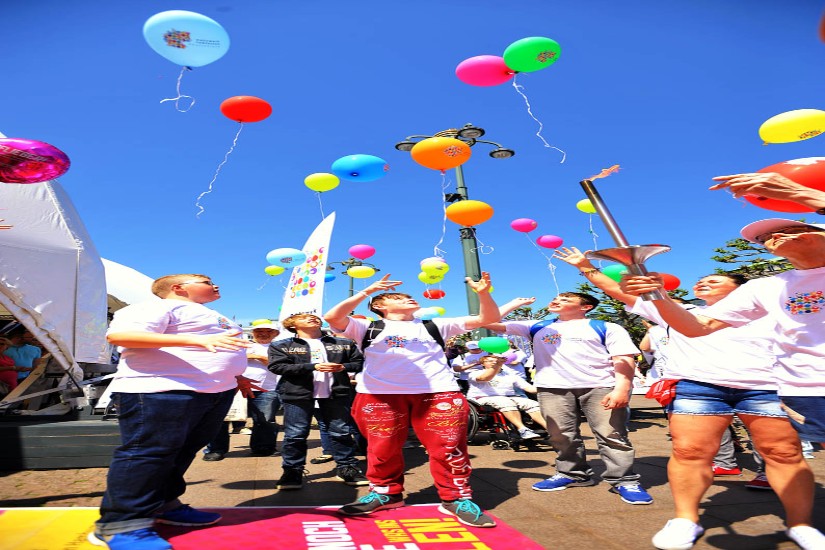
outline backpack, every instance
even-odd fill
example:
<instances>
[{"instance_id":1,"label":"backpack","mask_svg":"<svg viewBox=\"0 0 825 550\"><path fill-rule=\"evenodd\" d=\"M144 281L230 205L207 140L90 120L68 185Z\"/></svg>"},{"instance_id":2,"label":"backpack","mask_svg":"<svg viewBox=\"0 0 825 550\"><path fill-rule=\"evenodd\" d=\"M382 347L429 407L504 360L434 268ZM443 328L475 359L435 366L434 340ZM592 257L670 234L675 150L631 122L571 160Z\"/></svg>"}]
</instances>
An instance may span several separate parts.
<instances>
[{"instance_id":1,"label":"backpack","mask_svg":"<svg viewBox=\"0 0 825 550\"><path fill-rule=\"evenodd\" d=\"M603 346L606 345L606 335L607 329L605 320L595 319L588 319L590 325L599 336ZM530 327L530 337L531 341L541 329L559 320L556 318L551 320L546 319L536 323Z\"/></svg>"},{"instance_id":2,"label":"backpack","mask_svg":"<svg viewBox=\"0 0 825 550\"><path fill-rule=\"evenodd\" d=\"M385 324L384 320L371 321L368 326L364 337L361 344L361 351L364 352L368 346L370 346L375 337L385 328ZM446 346L444 340L436 324L431 320L423 320L422 322L426 330L436 343L445 351Z\"/></svg>"}]
</instances>

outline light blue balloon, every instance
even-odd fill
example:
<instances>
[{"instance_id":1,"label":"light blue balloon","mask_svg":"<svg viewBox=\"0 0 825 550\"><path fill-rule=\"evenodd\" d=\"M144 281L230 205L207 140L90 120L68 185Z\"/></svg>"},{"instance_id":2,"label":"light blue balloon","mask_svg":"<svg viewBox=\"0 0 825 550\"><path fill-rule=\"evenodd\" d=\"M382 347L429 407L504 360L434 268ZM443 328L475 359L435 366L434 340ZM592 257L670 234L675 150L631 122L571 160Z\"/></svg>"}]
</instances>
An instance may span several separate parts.
<instances>
[{"instance_id":1,"label":"light blue balloon","mask_svg":"<svg viewBox=\"0 0 825 550\"><path fill-rule=\"evenodd\" d=\"M292 248L279 248L271 251L267 254L266 259L270 264L285 267L285 268L298 266L304 262L307 256L303 251Z\"/></svg>"},{"instance_id":2,"label":"light blue balloon","mask_svg":"<svg viewBox=\"0 0 825 550\"><path fill-rule=\"evenodd\" d=\"M334 280L335 280L336 276L331 273L327 273L325 276L325 282L330 282Z\"/></svg>"},{"instance_id":3,"label":"light blue balloon","mask_svg":"<svg viewBox=\"0 0 825 550\"><path fill-rule=\"evenodd\" d=\"M341 179L364 182L369 182L377 180L383 177L389 169L388 164L382 159L373 155L357 154L343 157L335 161L332 165L331 172Z\"/></svg>"},{"instance_id":4,"label":"light blue balloon","mask_svg":"<svg viewBox=\"0 0 825 550\"><path fill-rule=\"evenodd\" d=\"M154 15L145 22L143 29L144 38L153 50L167 59L178 65L192 67L200 67L218 60L228 51L230 43L229 36L222 26L211 18L194 12L179 10L169 10Z\"/></svg>"}]
</instances>

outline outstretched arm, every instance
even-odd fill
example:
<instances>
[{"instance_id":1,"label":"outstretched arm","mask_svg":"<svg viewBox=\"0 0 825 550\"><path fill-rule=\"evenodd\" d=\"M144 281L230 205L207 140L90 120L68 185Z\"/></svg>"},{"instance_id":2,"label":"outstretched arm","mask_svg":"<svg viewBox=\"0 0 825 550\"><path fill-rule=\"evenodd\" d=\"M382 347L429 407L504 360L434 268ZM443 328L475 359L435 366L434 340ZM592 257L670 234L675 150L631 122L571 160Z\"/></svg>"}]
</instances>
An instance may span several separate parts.
<instances>
[{"instance_id":1,"label":"outstretched arm","mask_svg":"<svg viewBox=\"0 0 825 550\"><path fill-rule=\"evenodd\" d=\"M631 306L636 302L637 296L623 292L618 283L603 273L590 262L581 251L575 247L565 247L556 250L553 256L577 268L584 277L591 283L603 291L612 298L621 301L626 305Z\"/></svg>"},{"instance_id":2,"label":"outstretched arm","mask_svg":"<svg viewBox=\"0 0 825 550\"><path fill-rule=\"evenodd\" d=\"M473 281L469 278L465 278L466 284L478 293L480 307L478 316L468 318L465 324L466 330L471 330L500 321L501 316L497 305L490 294L489 290L491 285L489 272L482 272L480 281Z\"/></svg>"},{"instance_id":3,"label":"outstretched arm","mask_svg":"<svg viewBox=\"0 0 825 550\"><path fill-rule=\"evenodd\" d=\"M331 327L340 330L344 330L348 323L348 316L364 299L377 292L382 292L394 289L403 283L401 281L389 280L390 274L387 274L379 280L374 282L365 289L357 292L334 306L324 315L324 319L328 322Z\"/></svg>"},{"instance_id":4,"label":"outstretched arm","mask_svg":"<svg viewBox=\"0 0 825 550\"><path fill-rule=\"evenodd\" d=\"M502 318L519 308L528 306L532 304L536 301L535 297L520 297L512 300L503 305L499 307L499 312Z\"/></svg>"},{"instance_id":5,"label":"outstretched arm","mask_svg":"<svg viewBox=\"0 0 825 550\"><path fill-rule=\"evenodd\" d=\"M767 198L790 201L817 210L825 208L825 192L807 187L793 181L777 173L744 173L714 177L713 180L719 182L709 188L710 190L729 189L735 198L745 195L754 195Z\"/></svg>"}]
</instances>

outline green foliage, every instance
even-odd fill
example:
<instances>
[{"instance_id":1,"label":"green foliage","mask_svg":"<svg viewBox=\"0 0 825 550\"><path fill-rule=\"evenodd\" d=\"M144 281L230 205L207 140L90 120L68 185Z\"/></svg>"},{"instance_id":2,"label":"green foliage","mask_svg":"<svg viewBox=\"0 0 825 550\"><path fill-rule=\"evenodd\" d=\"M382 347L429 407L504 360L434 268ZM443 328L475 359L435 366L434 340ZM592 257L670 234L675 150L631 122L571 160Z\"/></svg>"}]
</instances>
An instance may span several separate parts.
<instances>
[{"instance_id":1,"label":"green foliage","mask_svg":"<svg viewBox=\"0 0 825 550\"><path fill-rule=\"evenodd\" d=\"M790 263L783 258L778 258L770 254L762 247L741 238L727 241L723 247L714 249L715 254L710 258L717 262L733 266L732 270L718 268L714 271L719 274L734 273L742 274L749 279L764 277L792 269Z\"/></svg>"}]
</instances>

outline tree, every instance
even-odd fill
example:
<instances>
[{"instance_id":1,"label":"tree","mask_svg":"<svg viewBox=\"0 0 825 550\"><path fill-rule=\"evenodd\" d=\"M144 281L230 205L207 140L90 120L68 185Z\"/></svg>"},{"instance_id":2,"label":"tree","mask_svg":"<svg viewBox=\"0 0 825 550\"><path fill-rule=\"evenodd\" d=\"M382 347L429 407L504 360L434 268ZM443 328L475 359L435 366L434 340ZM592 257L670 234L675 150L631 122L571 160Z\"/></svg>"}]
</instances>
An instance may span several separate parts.
<instances>
[{"instance_id":1,"label":"tree","mask_svg":"<svg viewBox=\"0 0 825 550\"><path fill-rule=\"evenodd\" d=\"M725 264L734 264L733 269L726 269L718 268L714 271L719 274L732 273L742 274L749 279L764 277L792 269L791 264L785 259L772 256L762 247L741 238L727 241L723 247L714 249L715 255L711 256L712 260Z\"/></svg>"}]
</instances>

